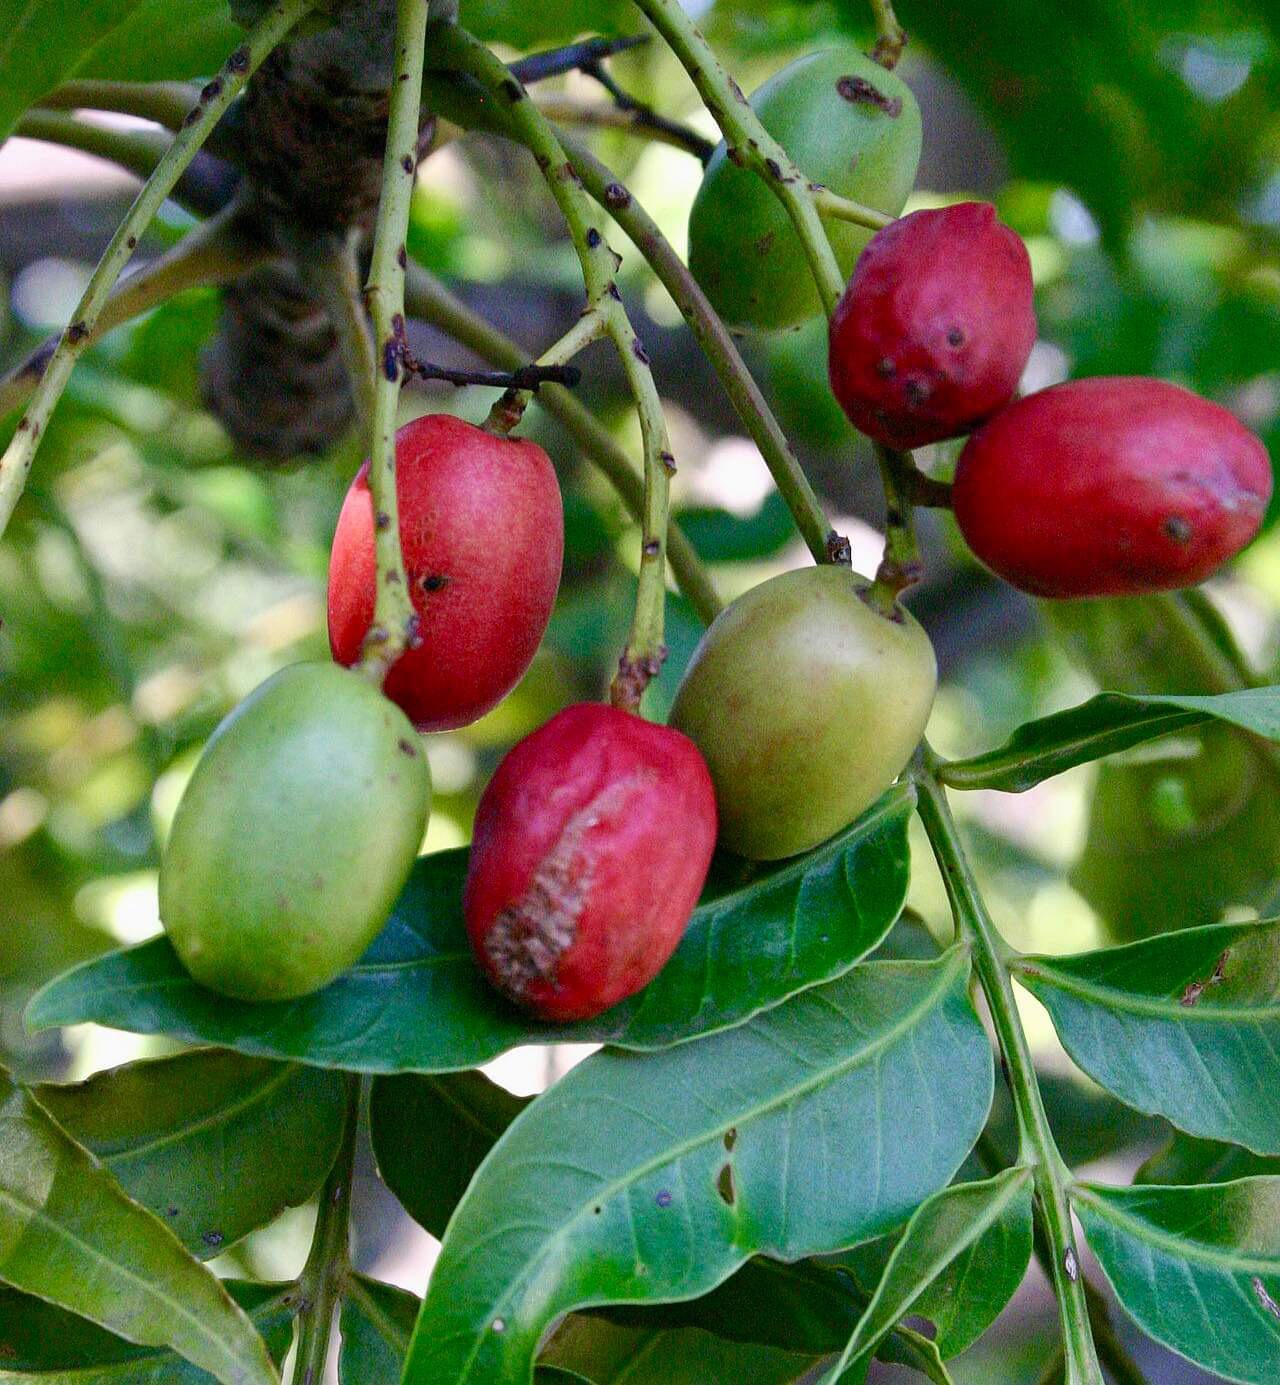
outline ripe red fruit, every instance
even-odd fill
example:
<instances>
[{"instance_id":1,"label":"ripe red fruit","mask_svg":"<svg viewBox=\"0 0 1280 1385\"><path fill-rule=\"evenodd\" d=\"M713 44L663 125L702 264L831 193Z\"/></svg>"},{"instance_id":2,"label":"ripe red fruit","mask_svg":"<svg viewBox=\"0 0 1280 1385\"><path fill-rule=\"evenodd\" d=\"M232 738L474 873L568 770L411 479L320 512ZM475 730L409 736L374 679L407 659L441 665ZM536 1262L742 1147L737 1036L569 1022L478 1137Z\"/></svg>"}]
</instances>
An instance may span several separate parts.
<instances>
[{"instance_id":1,"label":"ripe red fruit","mask_svg":"<svg viewBox=\"0 0 1280 1385\"><path fill-rule=\"evenodd\" d=\"M500 990L542 1019L560 1021L593 1017L646 985L662 968L680 940L704 884L718 829L711 774L694 744L682 734L605 705L579 704L567 708L510 750L485 791L477 814L463 903L469 936L480 965Z\"/></svg>"},{"instance_id":2,"label":"ripe red fruit","mask_svg":"<svg viewBox=\"0 0 1280 1385\"><path fill-rule=\"evenodd\" d=\"M1144 377L1103 377L1065 383L1020 400L977 432L964 447L955 477L954 508L959 527L976 556L1013 585L1040 597L1068 598L1137 594L1189 586L1201 582L1248 543L1259 528L1272 488L1272 471L1263 443L1224 408L1176 386Z\"/></svg>"},{"instance_id":3,"label":"ripe red fruit","mask_svg":"<svg viewBox=\"0 0 1280 1385\"><path fill-rule=\"evenodd\" d=\"M504 698L528 668L548 623L558 589L563 555L563 512L557 478L545 451L530 441L498 437L450 415L429 415L404 426L396 437L396 470L403 556L413 602L421 623L421 643L393 664L383 689L422 731L448 730L473 722ZM328 607L330 644L335 661L348 666L356 663L374 614L376 590L374 522L367 462L352 484L341 511L331 553Z\"/></svg>"},{"instance_id":4,"label":"ripe red fruit","mask_svg":"<svg viewBox=\"0 0 1280 1385\"><path fill-rule=\"evenodd\" d=\"M969 431L1011 400L1037 336L1028 254L1019 236L996 220L994 208L984 203L968 203L916 212L879 231L861 255L831 322L829 364L831 388L855 427L873 439L900 450L920 446Z\"/></svg>"}]
</instances>

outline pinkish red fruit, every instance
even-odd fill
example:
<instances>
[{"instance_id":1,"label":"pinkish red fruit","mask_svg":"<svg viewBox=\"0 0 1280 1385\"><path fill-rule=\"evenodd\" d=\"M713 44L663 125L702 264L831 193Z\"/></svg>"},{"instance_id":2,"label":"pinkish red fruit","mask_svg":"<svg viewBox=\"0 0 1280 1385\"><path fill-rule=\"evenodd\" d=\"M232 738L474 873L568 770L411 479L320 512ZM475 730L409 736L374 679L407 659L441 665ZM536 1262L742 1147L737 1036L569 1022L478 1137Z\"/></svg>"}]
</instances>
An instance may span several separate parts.
<instances>
[{"instance_id":1,"label":"pinkish red fruit","mask_svg":"<svg viewBox=\"0 0 1280 1385\"><path fill-rule=\"evenodd\" d=\"M682 936L705 881L718 827L710 772L692 742L680 733L603 704L578 704L564 710L509 751L486 790L477 813L464 901L468 934L480 965L500 990L542 1019L562 1021L592 1017L644 987L665 964Z\"/></svg>"},{"instance_id":2,"label":"pinkish red fruit","mask_svg":"<svg viewBox=\"0 0 1280 1385\"><path fill-rule=\"evenodd\" d=\"M966 203L944 208L915 212L878 232L861 255L831 322L829 367L832 390L853 424L867 436L896 449L917 447L970 431L1011 400L1037 336L1028 253L1018 235L996 220L994 208L986 203Z\"/></svg>"},{"instance_id":3,"label":"pinkish red fruit","mask_svg":"<svg viewBox=\"0 0 1280 1385\"><path fill-rule=\"evenodd\" d=\"M1103 377L1065 383L1024 398L996 417L969 440L960 458L954 485L954 509L961 531L977 557L1013 585L1036 596L1066 598L1137 594L1191 586L1204 580L1254 538L1273 489L1271 466L1263 443L1224 408L1176 386L1143 377Z\"/></svg>"},{"instance_id":4,"label":"pinkish red fruit","mask_svg":"<svg viewBox=\"0 0 1280 1385\"><path fill-rule=\"evenodd\" d=\"M404 426L396 437L396 471L402 550L414 607L420 619L421 644L405 653L391 668L383 689L422 731L454 729L478 719L507 694L529 667L548 623L557 593L563 557L563 511L557 478L545 451L530 441L499 437L449 415L429 415ZM350 487L338 522L331 555L328 610L331 651L337 663L356 664L374 614L376 591L375 531L367 462Z\"/></svg>"}]
</instances>

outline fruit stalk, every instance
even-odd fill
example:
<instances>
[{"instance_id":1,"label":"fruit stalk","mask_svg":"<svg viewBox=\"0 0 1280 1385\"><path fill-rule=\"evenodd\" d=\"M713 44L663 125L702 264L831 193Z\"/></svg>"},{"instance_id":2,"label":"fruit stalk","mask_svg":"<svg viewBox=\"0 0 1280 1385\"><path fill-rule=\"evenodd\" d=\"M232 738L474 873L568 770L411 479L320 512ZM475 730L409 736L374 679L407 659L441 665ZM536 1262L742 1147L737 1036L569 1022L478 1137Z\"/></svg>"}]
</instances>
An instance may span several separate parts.
<instances>
[{"instance_id":1,"label":"fruit stalk","mask_svg":"<svg viewBox=\"0 0 1280 1385\"><path fill-rule=\"evenodd\" d=\"M823 507L800 467L789 442L748 369L729 332L675 250L631 192L590 150L571 138L561 137L575 168L591 196L604 207L627 234L676 303L704 354L710 361L750 437L755 442L816 563L828 562L832 531Z\"/></svg>"},{"instance_id":2,"label":"fruit stalk","mask_svg":"<svg viewBox=\"0 0 1280 1385\"><path fill-rule=\"evenodd\" d=\"M598 310L588 308L579 318L575 324L544 352L530 369L536 371L551 371L563 367L585 348L605 335L609 328ZM495 403L484 425L485 430L504 436L510 433L519 423L535 391L543 381L527 386L513 384ZM576 383L576 379L563 383Z\"/></svg>"},{"instance_id":3,"label":"fruit stalk","mask_svg":"<svg viewBox=\"0 0 1280 1385\"><path fill-rule=\"evenodd\" d=\"M875 449L880 468L886 503L886 541L885 552L867 597L868 603L890 619L897 619L897 599L900 593L920 579L922 570L914 521L913 497L908 477L915 469L908 455L878 444Z\"/></svg>"},{"instance_id":4,"label":"fruit stalk","mask_svg":"<svg viewBox=\"0 0 1280 1385\"><path fill-rule=\"evenodd\" d=\"M410 261L406 286L410 314L432 324L498 368L515 369L527 363L526 351L471 308L419 264ZM629 513L638 521L643 511L643 485L628 457L612 435L598 423L590 411L561 386L547 384L539 392L539 404L565 428L617 492ZM667 557L677 584L706 625L714 619L722 604L702 563L677 524L669 524Z\"/></svg>"},{"instance_id":5,"label":"fruit stalk","mask_svg":"<svg viewBox=\"0 0 1280 1385\"><path fill-rule=\"evenodd\" d=\"M664 659L665 575L670 474L674 466L663 411L646 352L617 293L615 275L619 261L595 223L594 210L555 131L508 69L487 47L454 25L433 28L433 51L481 84L504 114L512 136L525 145L534 156L567 225L581 266L590 311L598 313L621 361L637 410L644 442L644 495L641 519L641 561L633 624L613 687L614 704L636 710L647 682L658 672Z\"/></svg>"},{"instance_id":6,"label":"fruit stalk","mask_svg":"<svg viewBox=\"0 0 1280 1385\"><path fill-rule=\"evenodd\" d=\"M1068 1385L1105 1385L1090 1326L1083 1273L1066 1192L1071 1177L1057 1149L1038 1085L1031 1052L1018 1011L1008 963L1012 951L997 931L985 907L937 773L937 762L926 743L917 758L915 776L919 792L918 809L946 888L959 936L969 945L1000 1046L1020 1131L1018 1159L1034 1169L1037 1212L1051 1250L1052 1277L1063 1325Z\"/></svg>"},{"instance_id":7,"label":"fruit stalk","mask_svg":"<svg viewBox=\"0 0 1280 1385\"><path fill-rule=\"evenodd\" d=\"M324 1380L332 1323L348 1270L349 1224L355 1148L360 1106L360 1078L350 1073L345 1079L347 1105L342 1141L336 1161L319 1194L317 1220L308 1257L299 1280L299 1290L302 1298L293 1379L295 1385L311 1385Z\"/></svg>"},{"instance_id":8,"label":"fruit stalk","mask_svg":"<svg viewBox=\"0 0 1280 1385\"><path fill-rule=\"evenodd\" d=\"M895 67L906 47L908 36L896 16L891 0L869 0L876 24L877 38L871 55L877 63L889 70Z\"/></svg>"},{"instance_id":9,"label":"fruit stalk","mask_svg":"<svg viewBox=\"0 0 1280 1385\"><path fill-rule=\"evenodd\" d=\"M887 227L895 218L863 204L841 196L822 186L813 189L814 203L820 215L877 230Z\"/></svg>"},{"instance_id":10,"label":"fruit stalk","mask_svg":"<svg viewBox=\"0 0 1280 1385\"><path fill-rule=\"evenodd\" d=\"M376 369L370 456L370 482L375 520L377 590L374 619L366 636L360 668L380 686L390 668L413 641L417 623L407 587L401 543L395 468L395 436L400 390L405 374L403 356L405 341L404 309L405 245L416 172L421 100L420 78L424 67L430 0L398 0L394 72L392 77L382 186L365 303L373 323Z\"/></svg>"},{"instance_id":11,"label":"fruit stalk","mask_svg":"<svg viewBox=\"0 0 1280 1385\"><path fill-rule=\"evenodd\" d=\"M231 103L263 61L312 7L312 0L279 0L254 29L246 41L232 53L217 76L203 88L195 106L189 111L170 148L147 181L104 252L5 453L0 458L0 536L4 531L23 489L43 433L76 364L93 335L112 290L134 252L140 238Z\"/></svg>"},{"instance_id":12,"label":"fruit stalk","mask_svg":"<svg viewBox=\"0 0 1280 1385\"><path fill-rule=\"evenodd\" d=\"M844 289L844 278L827 239L808 179L764 127L707 42L677 0L636 0L637 7L647 16L685 68L732 151L743 164L767 182L784 205L805 250L825 310L829 316Z\"/></svg>"}]
</instances>

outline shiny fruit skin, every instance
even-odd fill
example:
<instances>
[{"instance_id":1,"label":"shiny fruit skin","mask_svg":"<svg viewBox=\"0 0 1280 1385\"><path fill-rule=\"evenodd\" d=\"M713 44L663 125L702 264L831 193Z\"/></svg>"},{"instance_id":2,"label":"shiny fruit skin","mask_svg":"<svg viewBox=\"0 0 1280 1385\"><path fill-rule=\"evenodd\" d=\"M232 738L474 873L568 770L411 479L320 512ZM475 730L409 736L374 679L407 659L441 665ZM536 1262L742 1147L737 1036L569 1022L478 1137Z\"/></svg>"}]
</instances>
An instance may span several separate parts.
<instances>
[{"instance_id":1,"label":"shiny fruit skin","mask_svg":"<svg viewBox=\"0 0 1280 1385\"><path fill-rule=\"evenodd\" d=\"M913 186L921 151L921 118L915 99L903 81L854 48L813 52L780 70L753 95L750 105L808 179L891 216L900 212ZM689 266L721 317L733 328L775 330L794 327L822 311L804 250L776 193L752 171L734 165L723 142L712 156L692 209L689 230ZM831 219L824 224L843 273L847 276L872 234L871 230Z\"/></svg>"},{"instance_id":2,"label":"shiny fruit skin","mask_svg":"<svg viewBox=\"0 0 1280 1385\"><path fill-rule=\"evenodd\" d=\"M508 694L529 667L548 624L557 593L563 557L563 510L557 477L545 452L533 442L499 437L449 415L428 415L403 427L396 436L397 486L403 555L414 606L420 620L421 643L394 663L383 689L423 732L452 729L474 722ZM357 663L376 607L376 566L372 501L366 463L351 486L341 512L332 546L328 602L330 646L336 661L349 667Z\"/></svg>"},{"instance_id":3,"label":"shiny fruit skin","mask_svg":"<svg viewBox=\"0 0 1280 1385\"><path fill-rule=\"evenodd\" d=\"M498 988L541 1019L565 1021L592 1017L644 987L665 964L681 938L704 884L716 837L716 807L710 776L697 750L683 735L609 706L579 703L561 712L509 751L481 798L463 901L469 936L480 965Z\"/></svg>"},{"instance_id":4,"label":"shiny fruit skin","mask_svg":"<svg viewBox=\"0 0 1280 1385\"><path fill-rule=\"evenodd\" d=\"M1013 586L1040 597L1065 598L1139 594L1191 586L1203 581L1253 539L1261 523L1272 488L1272 470L1263 443L1222 407L1174 385L1139 377L1099 377L1057 385L1016 402L973 435L960 456L954 485L954 509L961 532L977 557Z\"/></svg>"},{"instance_id":5,"label":"shiny fruit skin","mask_svg":"<svg viewBox=\"0 0 1280 1385\"><path fill-rule=\"evenodd\" d=\"M870 608L858 594L870 584L849 569L833 565L789 571L752 589L730 604L707 630L685 674L670 713L670 723L690 737L704 755L715 783L722 845L753 860L773 860L808 851L847 826L885 791L904 768L922 737L936 691L937 673L934 652L924 629L904 610L892 621Z\"/></svg>"},{"instance_id":6,"label":"shiny fruit skin","mask_svg":"<svg viewBox=\"0 0 1280 1385\"><path fill-rule=\"evenodd\" d=\"M1035 341L1037 332L1029 257L1020 237L996 220L994 208L986 203L965 203L940 209L915 212L877 233L859 259L831 322L829 360L831 388L853 424L866 435L895 449L914 448L966 433L1005 406L1012 398Z\"/></svg>"},{"instance_id":7,"label":"shiny fruit skin","mask_svg":"<svg viewBox=\"0 0 1280 1385\"><path fill-rule=\"evenodd\" d=\"M198 982L225 995L253 1001L285 1001L319 990L358 960L382 927L413 866L427 822L432 793L424 748L404 715L361 676L328 663L303 663L286 668L263 683L222 722L207 745L181 800L162 859L159 887L161 920L179 957Z\"/></svg>"}]
</instances>

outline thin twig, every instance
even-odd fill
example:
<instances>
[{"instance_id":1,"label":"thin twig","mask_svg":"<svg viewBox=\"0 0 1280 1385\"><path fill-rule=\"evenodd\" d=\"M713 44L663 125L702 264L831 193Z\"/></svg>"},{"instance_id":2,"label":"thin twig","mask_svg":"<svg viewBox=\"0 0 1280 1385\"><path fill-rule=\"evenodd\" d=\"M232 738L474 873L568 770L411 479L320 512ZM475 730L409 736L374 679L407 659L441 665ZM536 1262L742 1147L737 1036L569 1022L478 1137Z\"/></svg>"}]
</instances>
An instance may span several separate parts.
<instances>
[{"instance_id":1,"label":"thin twig","mask_svg":"<svg viewBox=\"0 0 1280 1385\"><path fill-rule=\"evenodd\" d=\"M510 64L511 75L525 87L576 70L583 70L617 54L645 45L650 41L648 35L641 34L615 39L596 38L527 56Z\"/></svg>"},{"instance_id":2,"label":"thin twig","mask_svg":"<svg viewBox=\"0 0 1280 1385\"><path fill-rule=\"evenodd\" d=\"M622 131L665 144L691 154L704 164L708 161L715 146L694 131L675 122L655 118L651 112L636 108L584 103L565 96L538 97L537 105L547 118L558 124Z\"/></svg>"},{"instance_id":3,"label":"thin twig","mask_svg":"<svg viewBox=\"0 0 1280 1385\"><path fill-rule=\"evenodd\" d=\"M715 149L715 142L706 138L688 126L663 115L627 93L600 62L583 65L583 72L591 77L605 89L613 99L618 109L631 115L637 125L665 138L670 142L692 154L705 166L709 161Z\"/></svg>"}]
</instances>

